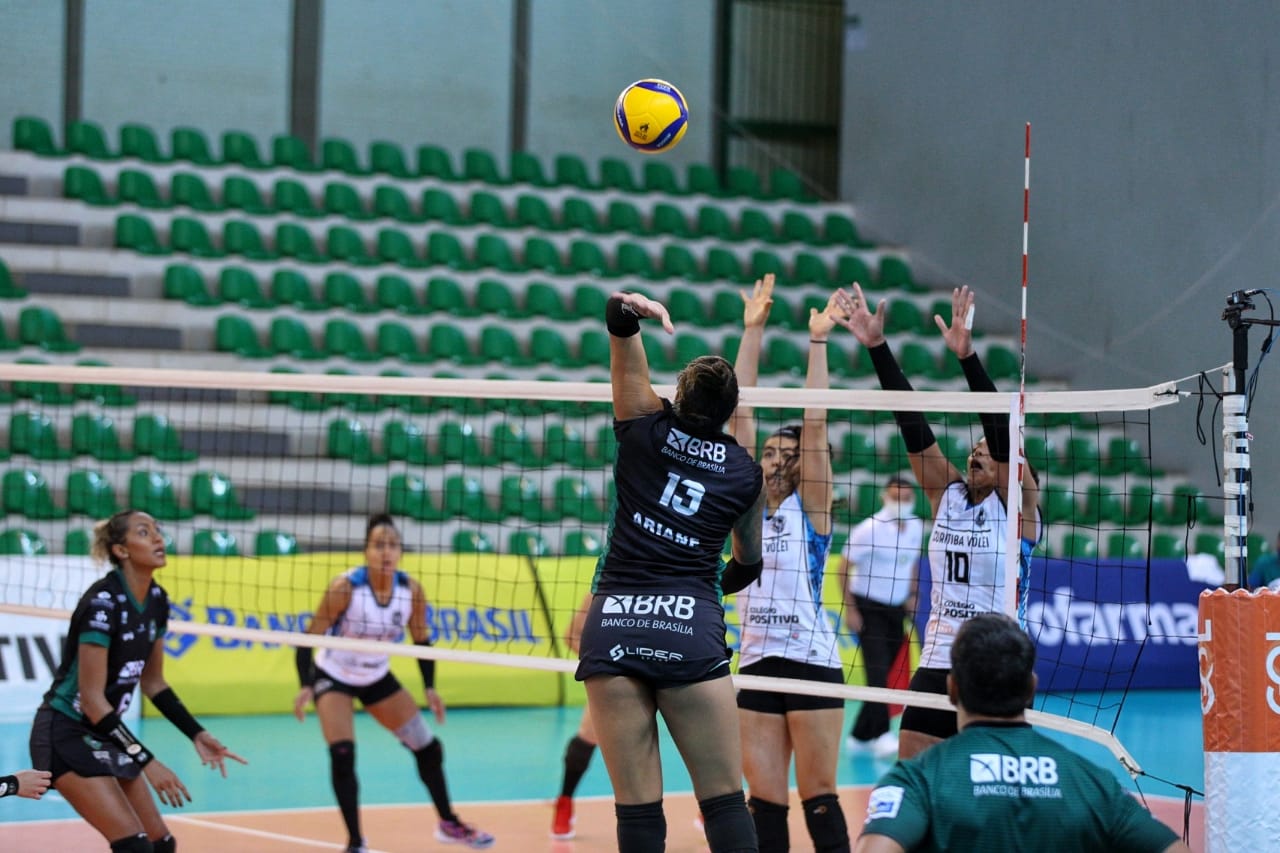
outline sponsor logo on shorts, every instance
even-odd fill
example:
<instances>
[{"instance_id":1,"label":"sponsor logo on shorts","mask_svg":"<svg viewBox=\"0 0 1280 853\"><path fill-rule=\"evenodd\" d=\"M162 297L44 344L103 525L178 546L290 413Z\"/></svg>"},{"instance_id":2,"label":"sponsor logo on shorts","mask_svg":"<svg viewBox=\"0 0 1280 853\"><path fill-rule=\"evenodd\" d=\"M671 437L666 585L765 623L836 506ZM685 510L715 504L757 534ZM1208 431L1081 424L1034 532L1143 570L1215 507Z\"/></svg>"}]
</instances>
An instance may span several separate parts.
<instances>
[{"instance_id":1,"label":"sponsor logo on shorts","mask_svg":"<svg viewBox=\"0 0 1280 853\"><path fill-rule=\"evenodd\" d=\"M868 801L866 822L878 819L891 819L897 817L904 797L904 789L899 786L885 786L875 788L870 795Z\"/></svg>"},{"instance_id":2,"label":"sponsor logo on shorts","mask_svg":"<svg viewBox=\"0 0 1280 853\"><path fill-rule=\"evenodd\" d=\"M92 755L95 759L104 764L109 765L112 763L111 753L106 750L93 750Z\"/></svg>"},{"instance_id":3,"label":"sponsor logo on shorts","mask_svg":"<svg viewBox=\"0 0 1280 853\"><path fill-rule=\"evenodd\" d=\"M327 678L320 678L315 681L313 685L313 693L320 693L332 689L334 682Z\"/></svg>"},{"instance_id":4,"label":"sponsor logo on shorts","mask_svg":"<svg viewBox=\"0 0 1280 853\"><path fill-rule=\"evenodd\" d=\"M617 661L625 657L632 657L647 660L670 662L683 661L683 655L666 650L640 646L634 647L617 644L609 652L612 661Z\"/></svg>"}]
</instances>

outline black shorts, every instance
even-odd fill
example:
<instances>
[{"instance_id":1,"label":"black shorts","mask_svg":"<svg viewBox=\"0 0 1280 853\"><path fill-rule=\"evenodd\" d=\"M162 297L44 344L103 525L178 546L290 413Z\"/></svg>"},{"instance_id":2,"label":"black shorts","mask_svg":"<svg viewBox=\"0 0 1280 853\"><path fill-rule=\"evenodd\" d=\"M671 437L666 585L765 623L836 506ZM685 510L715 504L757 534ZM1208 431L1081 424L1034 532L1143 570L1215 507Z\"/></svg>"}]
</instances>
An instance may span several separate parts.
<instances>
[{"instance_id":1,"label":"black shorts","mask_svg":"<svg viewBox=\"0 0 1280 853\"><path fill-rule=\"evenodd\" d=\"M366 707L377 703L391 696L401 689L401 685L391 671L374 683L361 686L348 684L335 678L317 666L316 671L316 678L313 684L313 699L317 700L323 695L330 692L337 692L353 697L358 700Z\"/></svg>"},{"instance_id":2,"label":"black shorts","mask_svg":"<svg viewBox=\"0 0 1280 853\"><path fill-rule=\"evenodd\" d=\"M35 717L30 737L29 748L34 769L51 771L55 788L58 777L72 771L82 777L110 776L126 780L136 779L142 770L115 742L101 738L81 721L73 719L47 705L42 704Z\"/></svg>"},{"instance_id":3,"label":"black shorts","mask_svg":"<svg viewBox=\"0 0 1280 853\"><path fill-rule=\"evenodd\" d=\"M846 700L837 696L826 697L746 689L741 689L737 695L738 708L765 713L780 714L796 711L843 708ZM840 667L833 668L798 662L782 658L765 658L755 663L740 667L739 674L843 684L843 671Z\"/></svg>"},{"instance_id":4,"label":"black shorts","mask_svg":"<svg viewBox=\"0 0 1280 853\"><path fill-rule=\"evenodd\" d=\"M730 675L731 651L725 643L726 631L723 608L718 599L684 594L628 593L596 593L588 612L580 641L580 662L574 677L581 682L598 675L621 675L638 679L657 689L707 681Z\"/></svg>"},{"instance_id":5,"label":"black shorts","mask_svg":"<svg viewBox=\"0 0 1280 853\"><path fill-rule=\"evenodd\" d=\"M913 706L907 706L902 714L900 728L925 734L944 739L958 733L957 715L954 710L947 711ZM910 681L908 689L912 691L947 695L946 681L949 669L920 668L915 671Z\"/></svg>"}]
</instances>

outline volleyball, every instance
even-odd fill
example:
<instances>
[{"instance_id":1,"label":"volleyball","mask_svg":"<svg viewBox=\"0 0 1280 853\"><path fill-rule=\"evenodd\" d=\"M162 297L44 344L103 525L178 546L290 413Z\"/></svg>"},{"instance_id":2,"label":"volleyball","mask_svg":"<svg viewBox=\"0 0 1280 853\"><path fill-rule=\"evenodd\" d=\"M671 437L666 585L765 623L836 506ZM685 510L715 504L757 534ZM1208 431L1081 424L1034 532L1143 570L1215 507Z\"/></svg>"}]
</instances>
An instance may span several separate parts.
<instances>
[{"instance_id":1,"label":"volleyball","mask_svg":"<svg viewBox=\"0 0 1280 853\"><path fill-rule=\"evenodd\" d=\"M624 88L617 98L614 117L615 127L621 139L628 145L638 151L651 154L669 150L681 140L687 129L688 112L686 100L674 85L659 79L641 79Z\"/></svg>"}]
</instances>

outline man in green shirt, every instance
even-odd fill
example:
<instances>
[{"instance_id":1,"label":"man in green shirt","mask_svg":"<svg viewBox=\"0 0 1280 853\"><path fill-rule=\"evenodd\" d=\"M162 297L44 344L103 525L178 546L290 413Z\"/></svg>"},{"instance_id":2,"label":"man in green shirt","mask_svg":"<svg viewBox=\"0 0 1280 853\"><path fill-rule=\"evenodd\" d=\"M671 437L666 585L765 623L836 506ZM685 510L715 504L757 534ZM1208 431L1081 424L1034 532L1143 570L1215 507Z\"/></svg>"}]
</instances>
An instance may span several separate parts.
<instances>
[{"instance_id":1,"label":"man in green shirt","mask_svg":"<svg viewBox=\"0 0 1280 853\"><path fill-rule=\"evenodd\" d=\"M1035 646L1014 620L994 612L967 619L954 640L947 693L957 709L960 733L891 768L870 795L865 823L855 853L902 853L906 851L1035 851L1039 853L1130 851L1137 853L1189 853L1189 848L1124 790L1113 775L1031 728L1023 713L1035 694Z\"/></svg>"}]
</instances>

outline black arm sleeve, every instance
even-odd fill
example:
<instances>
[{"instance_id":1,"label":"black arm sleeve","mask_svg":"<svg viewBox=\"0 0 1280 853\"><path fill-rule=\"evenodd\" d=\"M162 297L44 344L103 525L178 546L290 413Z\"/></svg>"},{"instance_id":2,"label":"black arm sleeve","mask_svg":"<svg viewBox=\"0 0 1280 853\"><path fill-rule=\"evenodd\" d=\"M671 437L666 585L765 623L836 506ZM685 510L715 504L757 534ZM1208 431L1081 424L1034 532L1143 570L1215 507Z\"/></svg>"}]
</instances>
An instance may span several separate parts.
<instances>
[{"instance_id":1,"label":"black arm sleeve","mask_svg":"<svg viewBox=\"0 0 1280 853\"><path fill-rule=\"evenodd\" d=\"M150 698L152 702L165 718L189 738L193 739L205 729L200 724L188 710L170 687Z\"/></svg>"},{"instance_id":2,"label":"black arm sleeve","mask_svg":"<svg viewBox=\"0 0 1280 853\"><path fill-rule=\"evenodd\" d=\"M0 778L0 798L16 795L19 789L19 782L16 775L7 775Z\"/></svg>"},{"instance_id":3,"label":"black arm sleeve","mask_svg":"<svg viewBox=\"0 0 1280 853\"><path fill-rule=\"evenodd\" d=\"M435 685L435 674L436 662L434 659L418 658L418 664L425 688L429 689L433 689ZM415 644L421 646L428 646L433 645L429 639Z\"/></svg>"},{"instance_id":4,"label":"black arm sleeve","mask_svg":"<svg viewBox=\"0 0 1280 853\"><path fill-rule=\"evenodd\" d=\"M1004 463L1009 462L1009 440L1008 435L1009 423L1007 414L987 412L979 414L989 452L994 461ZM976 352L959 361L970 389L976 392L994 392L998 390L983 366Z\"/></svg>"},{"instance_id":5,"label":"black arm sleeve","mask_svg":"<svg viewBox=\"0 0 1280 853\"><path fill-rule=\"evenodd\" d=\"M726 595L736 593L760 577L763 565L763 559L750 564L739 564L734 557L730 557L721 575L720 582L722 592Z\"/></svg>"},{"instance_id":6,"label":"black arm sleeve","mask_svg":"<svg viewBox=\"0 0 1280 853\"><path fill-rule=\"evenodd\" d=\"M887 342L867 350L883 390L904 391L914 390L895 358ZM918 412L904 412L894 411L894 418L900 430L906 449L909 453L919 453L936 443L936 439L924 415Z\"/></svg>"},{"instance_id":7,"label":"black arm sleeve","mask_svg":"<svg viewBox=\"0 0 1280 853\"><path fill-rule=\"evenodd\" d=\"M308 687L313 685L315 678L315 673L313 663L313 649L308 646L300 646L296 648L295 662L301 686Z\"/></svg>"},{"instance_id":8,"label":"black arm sleeve","mask_svg":"<svg viewBox=\"0 0 1280 853\"><path fill-rule=\"evenodd\" d=\"M630 337L638 333L640 328L639 316L633 307L618 297L611 297L608 301L606 307L606 325L610 335L621 338Z\"/></svg>"}]
</instances>

